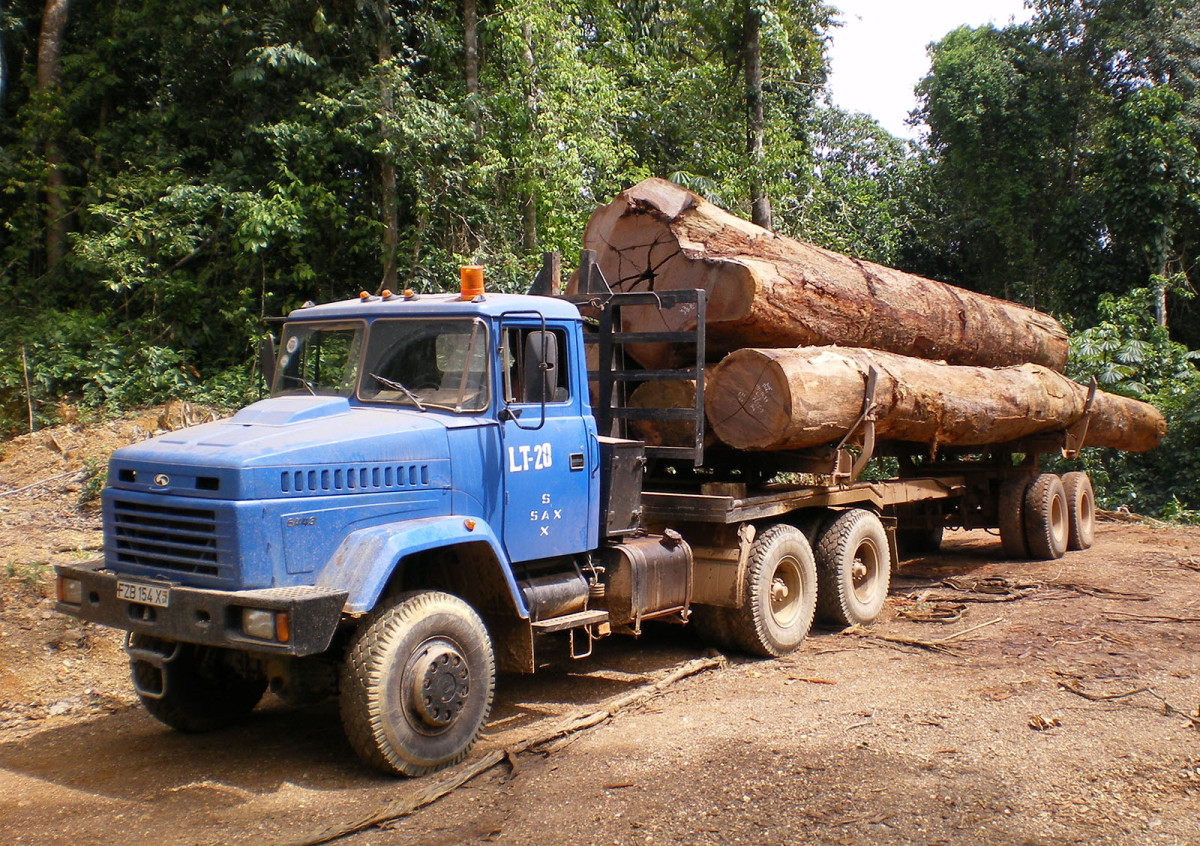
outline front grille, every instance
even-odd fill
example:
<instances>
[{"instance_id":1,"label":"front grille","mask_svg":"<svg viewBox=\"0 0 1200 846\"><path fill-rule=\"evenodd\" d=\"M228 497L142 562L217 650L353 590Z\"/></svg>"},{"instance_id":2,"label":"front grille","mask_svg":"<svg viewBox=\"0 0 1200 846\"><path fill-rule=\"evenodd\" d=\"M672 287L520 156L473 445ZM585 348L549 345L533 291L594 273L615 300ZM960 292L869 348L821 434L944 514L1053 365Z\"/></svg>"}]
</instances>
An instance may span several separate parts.
<instances>
[{"instance_id":1,"label":"front grille","mask_svg":"<svg viewBox=\"0 0 1200 846\"><path fill-rule=\"evenodd\" d=\"M113 516L117 562L202 575L218 575L217 527L214 510L119 501L114 501Z\"/></svg>"}]
</instances>

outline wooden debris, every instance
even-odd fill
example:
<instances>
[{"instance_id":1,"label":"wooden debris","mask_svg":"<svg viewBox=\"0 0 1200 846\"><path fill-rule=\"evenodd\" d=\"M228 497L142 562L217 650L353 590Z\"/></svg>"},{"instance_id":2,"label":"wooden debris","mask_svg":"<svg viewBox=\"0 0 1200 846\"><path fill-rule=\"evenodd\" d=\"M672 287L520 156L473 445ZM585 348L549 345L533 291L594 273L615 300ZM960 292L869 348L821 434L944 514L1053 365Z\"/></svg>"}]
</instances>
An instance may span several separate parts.
<instances>
[{"instance_id":1,"label":"wooden debris","mask_svg":"<svg viewBox=\"0 0 1200 846\"><path fill-rule=\"evenodd\" d=\"M1060 681L1059 686L1063 689L1089 701L1098 702L1123 701L1142 694L1151 696L1161 704L1164 715L1181 717L1190 727L1200 730L1200 707L1193 713L1185 712L1174 706L1163 697L1150 687L1140 687L1124 692L1112 694L1098 694L1087 692L1071 681Z\"/></svg>"},{"instance_id":2,"label":"wooden debris","mask_svg":"<svg viewBox=\"0 0 1200 846\"><path fill-rule=\"evenodd\" d=\"M680 665L661 679L624 694L609 699L592 709L580 709L550 726L517 743L495 750L440 773L417 780L413 788L403 792L402 797L387 803L356 820L334 826L314 835L294 841L286 841L276 846L318 846L402 818L434 802L504 761L513 759L517 755L579 731L601 724L615 715L656 696L678 681L705 671L726 666L726 659L722 656L692 660Z\"/></svg>"}]
</instances>

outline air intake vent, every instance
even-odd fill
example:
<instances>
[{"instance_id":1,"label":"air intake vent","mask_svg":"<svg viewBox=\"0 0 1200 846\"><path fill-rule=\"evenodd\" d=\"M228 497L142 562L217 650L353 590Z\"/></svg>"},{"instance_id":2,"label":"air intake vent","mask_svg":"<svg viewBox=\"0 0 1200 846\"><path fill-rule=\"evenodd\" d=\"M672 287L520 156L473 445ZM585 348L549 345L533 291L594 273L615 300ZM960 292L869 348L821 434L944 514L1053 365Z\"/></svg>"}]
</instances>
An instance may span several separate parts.
<instances>
[{"instance_id":1,"label":"air intake vent","mask_svg":"<svg viewBox=\"0 0 1200 846\"><path fill-rule=\"evenodd\" d=\"M309 469L282 471L280 479L280 490L286 494L302 494L336 492L374 492L387 490L410 489L426 487L430 482L429 466L425 464L407 465L363 465L350 467Z\"/></svg>"},{"instance_id":2,"label":"air intake vent","mask_svg":"<svg viewBox=\"0 0 1200 846\"><path fill-rule=\"evenodd\" d=\"M179 572L206 575L218 575L218 557L215 514L212 510L137 503L119 500L114 502L114 525L117 560L124 563Z\"/></svg>"}]
</instances>

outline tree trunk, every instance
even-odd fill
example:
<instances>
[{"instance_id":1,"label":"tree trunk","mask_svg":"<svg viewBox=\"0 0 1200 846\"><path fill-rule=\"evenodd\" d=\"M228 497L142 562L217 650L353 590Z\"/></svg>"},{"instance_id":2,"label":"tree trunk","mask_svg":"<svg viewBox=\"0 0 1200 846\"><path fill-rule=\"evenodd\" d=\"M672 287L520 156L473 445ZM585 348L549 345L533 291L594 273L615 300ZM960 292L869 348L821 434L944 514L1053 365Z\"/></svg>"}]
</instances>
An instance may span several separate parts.
<instances>
[{"instance_id":1,"label":"tree trunk","mask_svg":"<svg viewBox=\"0 0 1200 846\"><path fill-rule=\"evenodd\" d=\"M522 216L523 248L526 253L536 252L538 248L536 172L527 165L524 169L525 185L519 195L518 200L521 206ZM539 101L535 77L536 63L533 51L531 25L527 20L522 27L523 55L527 77L526 100L527 131L531 140L537 131L537 113L539 106Z\"/></svg>"},{"instance_id":2,"label":"tree trunk","mask_svg":"<svg viewBox=\"0 0 1200 846\"><path fill-rule=\"evenodd\" d=\"M483 137L483 129L478 101L479 85L478 36L478 17L476 0L463 0L464 48L464 70L466 90L468 100L467 104L468 114L476 140L480 141Z\"/></svg>"},{"instance_id":3,"label":"tree trunk","mask_svg":"<svg viewBox=\"0 0 1200 846\"><path fill-rule=\"evenodd\" d=\"M382 227L381 257L383 266L380 281L376 293L396 288L399 229L396 166L391 142L392 138L391 123L395 115L394 92L391 80L391 60L393 55L391 43L391 12L388 0L380 0L376 10L379 21L377 46L378 74L380 89L380 109L381 135L384 142L380 158L380 211Z\"/></svg>"},{"instance_id":4,"label":"tree trunk","mask_svg":"<svg viewBox=\"0 0 1200 846\"><path fill-rule=\"evenodd\" d=\"M1087 388L1041 365L1027 364L997 369L950 365L877 351L836 347L805 347L796 349L744 349L731 354L709 373L705 394L707 419L717 437L731 447L753 450L797 449L834 443L844 438L861 415L868 369L873 366L877 370L875 431L877 439L933 445L984 446L1065 428L1077 422L1085 411ZM1165 420L1151 405L1098 391L1085 443L1139 452L1155 447L1165 432Z\"/></svg>"},{"instance_id":5,"label":"tree trunk","mask_svg":"<svg viewBox=\"0 0 1200 846\"><path fill-rule=\"evenodd\" d=\"M743 55L745 79L745 98L747 118L747 146L751 184L751 221L767 230L772 230L772 214L770 201L763 184L762 167L764 155L765 121L763 99L760 38L760 17L754 3L746 0L743 18Z\"/></svg>"},{"instance_id":6,"label":"tree trunk","mask_svg":"<svg viewBox=\"0 0 1200 846\"><path fill-rule=\"evenodd\" d=\"M61 167L61 155L54 137L48 137L45 142L44 152L47 165L46 192L46 230L45 243L47 266L52 269L65 257L68 229L68 215L66 199L66 179ZM37 88L40 93L47 94L59 88L61 77L61 60L62 44L68 19L69 0L46 0L38 44L37 73Z\"/></svg>"},{"instance_id":7,"label":"tree trunk","mask_svg":"<svg viewBox=\"0 0 1200 846\"><path fill-rule=\"evenodd\" d=\"M704 288L708 293L707 350L714 359L743 346L787 347L833 343L879 349L957 364L999 366L1035 362L1060 371L1067 358L1067 335L1056 319L1025 307L835 253L771 233L724 211L683 188L661 179L649 179L627 190L594 212L584 233L584 247L594 250L606 279L617 290L658 290ZM623 328L628 331L678 330L694 327L694 315L684 308L668 311L649 307L623 309ZM629 352L647 369L684 363L689 351L660 344L629 347Z\"/></svg>"},{"instance_id":8,"label":"tree trunk","mask_svg":"<svg viewBox=\"0 0 1200 846\"><path fill-rule=\"evenodd\" d=\"M641 409L679 409L694 408L696 399L696 382L689 380L645 381L630 393L627 403L627 407ZM671 446L692 447L695 442L695 428L691 421L654 420L631 418L629 424L631 435L652 446ZM710 445L716 440L711 431L706 428L705 446Z\"/></svg>"}]
</instances>

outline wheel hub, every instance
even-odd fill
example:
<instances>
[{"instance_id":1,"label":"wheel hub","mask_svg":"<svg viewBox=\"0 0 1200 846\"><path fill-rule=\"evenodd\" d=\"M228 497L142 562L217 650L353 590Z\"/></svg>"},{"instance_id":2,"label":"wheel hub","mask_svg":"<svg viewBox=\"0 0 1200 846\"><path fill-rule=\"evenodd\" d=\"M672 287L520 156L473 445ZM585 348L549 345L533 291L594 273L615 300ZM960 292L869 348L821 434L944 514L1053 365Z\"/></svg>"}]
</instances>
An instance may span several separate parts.
<instances>
[{"instance_id":1,"label":"wheel hub","mask_svg":"<svg viewBox=\"0 0 1200 846\"><path fill-rule=\"evenodd\" d=\"M413 708L423 722L434 728L442 728L449 725L461 712L467 700L470 687L469 671L465 659L457 649L449 644L442 643L430 645L418 658L411 676L411 698Z\"/></svg>"}]
</instances>

